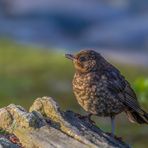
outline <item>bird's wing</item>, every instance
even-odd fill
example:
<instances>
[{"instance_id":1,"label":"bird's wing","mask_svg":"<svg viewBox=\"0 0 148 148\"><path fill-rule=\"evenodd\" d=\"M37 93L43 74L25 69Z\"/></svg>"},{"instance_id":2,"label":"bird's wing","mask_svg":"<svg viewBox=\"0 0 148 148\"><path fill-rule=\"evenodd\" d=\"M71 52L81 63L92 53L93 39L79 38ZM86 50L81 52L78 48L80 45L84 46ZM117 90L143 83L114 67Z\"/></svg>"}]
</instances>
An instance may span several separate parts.
<instances>
[{"instance_id":1,"label":"bird's wing","mask_svg":"<svg viewBox=\"0 0 148 148\"><path fill-rule=\"evenodd\" d=\"M106 73L107 81L107 87L109 91L124 104L135 111L137 111L139 113L143 114L143 110L141 109L137 100L136 94L135 94L130 85L120 73L116 68L112 67L104 71L105 75Z\"/></svg>"}]
</instances>

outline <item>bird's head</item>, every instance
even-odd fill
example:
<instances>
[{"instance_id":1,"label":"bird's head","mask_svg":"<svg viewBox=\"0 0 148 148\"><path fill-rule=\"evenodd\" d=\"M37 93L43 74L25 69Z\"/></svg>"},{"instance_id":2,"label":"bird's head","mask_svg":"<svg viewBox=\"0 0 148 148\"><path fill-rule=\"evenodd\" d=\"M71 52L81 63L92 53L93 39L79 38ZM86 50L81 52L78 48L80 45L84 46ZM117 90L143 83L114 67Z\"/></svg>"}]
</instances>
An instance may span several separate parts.
<instances>
[{"instance_id":1,"label":"bird's head","mask_svg":"<svg viewBox=\"0 0 148 148\"><path fill-rule=\"evenodd\" d=\"M99 59L102 58L100 54L93 50L83 50L74 55L70 54L65 54L66 58L67 58L73 61L74 65L74 66L76 70L77 71L81 73L85 73L97 70L98 64Z\"/></svg>"}]
</instances>

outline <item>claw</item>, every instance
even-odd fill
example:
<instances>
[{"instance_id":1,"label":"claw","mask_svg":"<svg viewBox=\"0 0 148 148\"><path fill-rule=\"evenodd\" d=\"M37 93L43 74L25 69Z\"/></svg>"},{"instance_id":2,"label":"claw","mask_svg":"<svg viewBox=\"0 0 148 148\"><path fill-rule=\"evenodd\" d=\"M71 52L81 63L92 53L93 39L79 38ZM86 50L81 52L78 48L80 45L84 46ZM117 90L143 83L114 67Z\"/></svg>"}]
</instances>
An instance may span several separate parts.
<instances>
[{"instance_id":1,"label":"claw","mask_svg":"<svg viewBox=\"0 0 148 148\"><path fill-rule=\"evenodd\" d=\"M116 135L112 135L112 133L106 132L107 135L111 136L117 140L122 141L123 141L123 138L121 137L117 137Z\"/></svg>"},{"instance_id":2,"label":"claw","mask_svg":"<svg viewBox=\"0 0 148 148\"><path fill-rule=\"evenodd\" d=\"M77 114L77 117L80 119L89 121L91 124L95 124L96 123L92 120L91 119L91 114L85 115Z\"/></svg>"}]
</instances>

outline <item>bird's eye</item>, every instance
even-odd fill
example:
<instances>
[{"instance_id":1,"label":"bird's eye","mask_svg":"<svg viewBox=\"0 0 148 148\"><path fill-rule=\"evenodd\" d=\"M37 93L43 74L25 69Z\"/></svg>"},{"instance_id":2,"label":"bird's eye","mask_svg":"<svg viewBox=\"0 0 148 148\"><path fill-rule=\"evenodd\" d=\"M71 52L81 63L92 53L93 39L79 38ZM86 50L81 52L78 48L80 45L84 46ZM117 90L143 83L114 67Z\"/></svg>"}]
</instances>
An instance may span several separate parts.
<instances>
[{"instance_id":1,"label":"bird's eye","mask_svg":"<svg viewBox=\"0 0 148 148\"><path fill-rule=\"evenodd\" d=\"M81 57L80 56L79 61L82 62L86 61L86 58L85 57Z\"/></svg>"}]
</instances>

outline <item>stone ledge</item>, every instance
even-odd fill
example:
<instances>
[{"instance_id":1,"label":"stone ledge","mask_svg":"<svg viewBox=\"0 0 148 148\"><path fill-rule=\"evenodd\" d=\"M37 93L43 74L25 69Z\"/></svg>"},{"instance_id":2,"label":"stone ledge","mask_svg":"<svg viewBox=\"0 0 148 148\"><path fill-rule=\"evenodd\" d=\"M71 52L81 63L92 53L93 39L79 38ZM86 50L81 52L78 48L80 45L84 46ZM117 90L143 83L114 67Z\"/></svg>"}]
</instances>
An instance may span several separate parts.
<instances>
[{"instance_id":1,"label":"stone ledge","mask_svg":"<svg viewBox=\"0 0 148 148\"><path fill-rule=\"evenodd\" d=\"M63 112L59 106L53 98L49 97L36 98L28 113L23 107L16 105L12 104L4 108L0 109L0 128L1 128L17 136L24 147L29 148L70 148L68 147L75 148L99 148L97 147L106 148L110 148L114 147L123 148L127 148L130 146L125 143L119 140L113 138L106 134L101 130L87 121L79 119L77 116L77 114L71 111Z\"/></svg>"}]
</instances>

